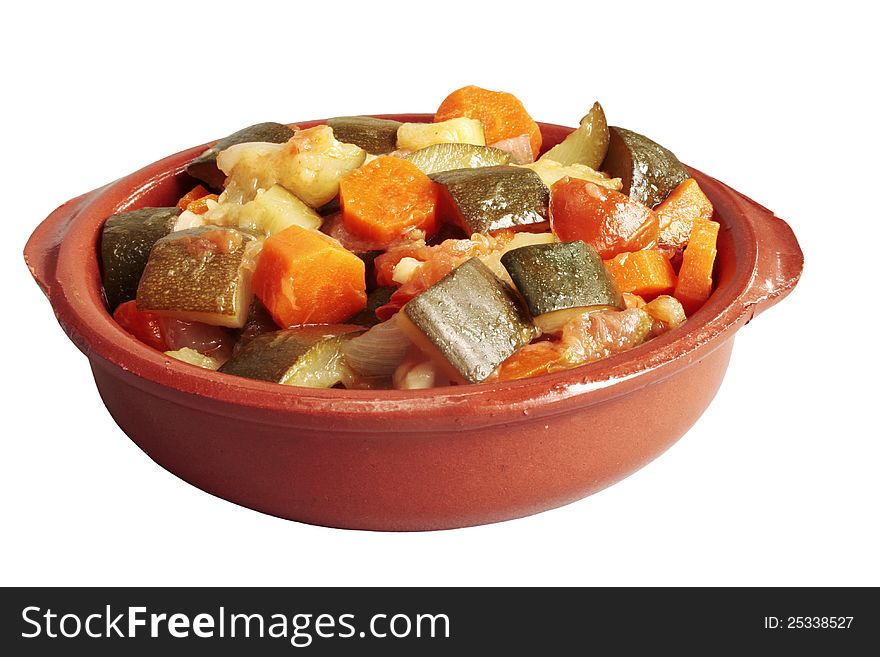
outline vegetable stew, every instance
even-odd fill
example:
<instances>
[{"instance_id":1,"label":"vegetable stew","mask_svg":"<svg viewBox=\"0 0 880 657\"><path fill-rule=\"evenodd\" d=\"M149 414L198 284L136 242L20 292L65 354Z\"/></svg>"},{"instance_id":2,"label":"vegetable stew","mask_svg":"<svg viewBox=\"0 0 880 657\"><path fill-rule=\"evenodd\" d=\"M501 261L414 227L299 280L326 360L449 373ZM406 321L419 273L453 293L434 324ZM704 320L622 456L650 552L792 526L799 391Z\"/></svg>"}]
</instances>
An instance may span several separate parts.
<instances>
[{"instance_id":1,"label":"vegetable stew","mask_svg":"<svg viewBox=\"0 0 880 657\"><path fill-rule=\"evenodd\" d=\"M470 86L454 91L440 104L434 123L406 123L363 117L339 117L308 129L266 122L239 130L195 158L187 169L193 188L171 208L141 208L107 218L100 247L105 300L119 326L146 345L193 366L292 386L414 389L526 378L578 366L629 350L683 324L711 295L718 229L711 203L670 150L631 130L608 125L602 106L594 102L576 129L559 144L543 150L540 130L521 102L511 94Z\"/></svg>"}]
</instances>

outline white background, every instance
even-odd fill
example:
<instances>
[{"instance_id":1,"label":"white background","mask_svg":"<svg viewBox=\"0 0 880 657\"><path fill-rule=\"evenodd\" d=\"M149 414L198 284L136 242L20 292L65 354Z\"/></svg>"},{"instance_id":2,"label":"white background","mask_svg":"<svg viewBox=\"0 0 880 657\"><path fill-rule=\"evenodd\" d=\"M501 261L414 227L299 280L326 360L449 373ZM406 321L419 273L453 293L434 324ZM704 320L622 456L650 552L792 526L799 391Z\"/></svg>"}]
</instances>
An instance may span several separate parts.
<instances>
[{"instance_id":1,"label":"white background","mask_svg":"<svg viewBox=\"0 0 880 657\"><path fill-rule=\"evenodd\" d=\"M306 8L297 3L114 3L102 8L76 3L15 3L6 8L0 41L2 74L3 320L0 583L128 585L467 585L880 585L878 558L878 275L878 189L877 14L871 3L757 4L717 10L714 3L481 3L312 3ZM576 504L524 519L479 528L419 534L383 534L312 527L262 515L200 492L154 464L115 426L99 399L85 358L66 338L23 263L21 251L30 232L56 205L171 153L262 120L292 121L355 113L433 111L448 92L466 84L512 91L539 120L573 125L598 98L612 123L636 129L673 149L680 158L751 196L791 223L807 257L802 282L791 296L740 331L727 377L714 403L691 431L664 456L624 481Z\"/></svg>"}]
</instances>

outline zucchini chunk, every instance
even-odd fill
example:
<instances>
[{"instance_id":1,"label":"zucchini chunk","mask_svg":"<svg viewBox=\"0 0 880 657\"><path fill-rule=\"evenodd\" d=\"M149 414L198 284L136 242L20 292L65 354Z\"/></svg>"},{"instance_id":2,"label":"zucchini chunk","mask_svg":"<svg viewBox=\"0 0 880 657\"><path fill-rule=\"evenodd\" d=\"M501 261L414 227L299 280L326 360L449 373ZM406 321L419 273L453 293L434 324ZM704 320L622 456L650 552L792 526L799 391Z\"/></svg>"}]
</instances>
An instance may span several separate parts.
<instances>
[{"instance_id":1,"label":"zucchini chunk","mask_svg":"<svg viewBox=\"0 0 880 657\"><path fill-rule=\"evenodd\" d=\"M323 219L317 212L280 185L276 184L266 190L258 189L254 199L243 204L225 203L205 214L210 224L236 227L248 232L258 233L268 237L288 228L293 225L311 229L318 229L322 225Z\"/></svg>"},{"instance_id":2,"label":"zucchini chunk","mask_svg":"<svg viewBox=\"0 0 880 657\"><path fill-rule=\"evenodd\" d=\"M461 143L441 143L425 147L403 156L428 175L439 172L457 169L504 165L508 164L510 160L510 154L498 148Z\"/></svg>"},{"instance_id":3,"label":"zucchini chunk","mask_svg":"<svg viewBox=\"0 0 880 657\"><path fill-rule=\"evenodd\" d=\"M186 172L191 176L205 183L215 191L222 191L225 175L217 166L216 161L218 153L236 144L254 142L285 143L294 135L294 131L288 126L273 122L265 122L246 127L233 133L222 139L195 158L186 167Z\"/></svg>"},{"instance_id":4,"label":"zucchini chunk","mask_svg":"<svg viewBox=\"0 0 880 657\"><path fill-rule=\"evenodd\" d=\"M477 383L487 378L508 357L531 341L537 334L526 309L514 291L497 277L477 258L471 258L438 282L408 302L397 316L398 325L404 334L435 361L453 381Z\"/></svg>"},{"instance_id":5,"label":"zucchini chunk","mask_svg":"<svg viewBox=\"0 0 880 657\"><path fill-rule=\"evenodd\" d=\"M474 233L489 233L504 229L526 228L531 229L546 222L548 215L549 191L536 173L526 168L513 166L492 166L473 169L458 169L436 173L429 176L441 185L440 212L462 227L468 236Z\"/></svg>"},{"instance_id":6,"label":"zucchini chunk","mask_svg":"<svg viewBox=\"0 0 880 657\"><path fill-rule=\"evenodd\" d=\"M567 136L563 141L547 151L540 159L554 161L566 166L574 164L583 165L595 170L600 167L606 155L610 137L605 115L600 103L595 102L588 114L582 118L578 128Z\"/></svg>"},{"instance_id":7,"label":"zucchini chunk","mask_svg":"<svg viewBox=\"0 0 880 657\"><path fill-rule=\"evenodd\" d=\"M524 299L536 325L546 333L558 332L571 316L590 310L603 309L625 309L621 294L610 277L595 249L581 241L563 243L537 244L514 249L504 254L501 260Z\"/></svg>"},{"instance_id":8,"label":"zucchini chunk","mask_svg":"<svg viewBox=\"0 0 880 657\"><path fill-rule=\"evenodd\" d=\"M642 135L623 128L611 126L610 131L610 139L607 153L601 168L613 178L620 178L623 186L621 191L651 209L663 201L678 185L691 176L671 151Z\"/></svg>"},{"instance_id":9,"label":"zucchini chunk","mask_svg":"<svg viewBox=\"0 0 880 657\"><path fill-rule=\"evenodd\" d=\"M262 242L252 235L233 228L205 226L175 232L157 241L151 252L137 290L137 305L139 309L178 319L240 329L245 323L253 295L252 275Z\"/></svg>"},{"instance_id":10,"label":"zucchini chunk","mask_svg":"<svg viewBox=\"0 0 880 657\"><path fill-rule=\"evenodd\" d=\"M397 132L402 123L397 121L362 116L331 117L326 124L332 128L334 136L338 141L357 145L369 154L378 155L387 154L397 149Z\"/></svg>"},{"instance_id":11,"label":"zucchini chunk","mask_svg":"<svg viewBox=\"0 0 880 657\"><path fill-rule=\"evenodd\" d=\"M102 276L104 292L111 314L118 305L135 298L137 287L152 248L156 241L170 233L182 210L170 208L146 208L114 215L107 219L103 228L101 242Z\"/></svg>"},{"instance_id":12,"label":"zucchini chunk","mask_svg":"<svg viewBox=\"0 0 880 657\"><path fill-rule=\"evenodd\" d=\"M215 358L203 354L189 347L184 347L178 350L165 351L165 355L201 368L211 370L217 370L220 366L220 362Z\"/></svg>"},{"instance_id":13,"label":"zucchini chunk","mask_svg":"<svg viewBox=\"0 0 880 657\"><path fill-rule=\"evenodd\" d=\"M319 388L329 388L339 383L347 373L341 348L344 341L364 331L363 327L348 325L308 325L259 335L248 342L218 369L221 372L238 376L295 386Z\"/></svg>"}]
</instances>

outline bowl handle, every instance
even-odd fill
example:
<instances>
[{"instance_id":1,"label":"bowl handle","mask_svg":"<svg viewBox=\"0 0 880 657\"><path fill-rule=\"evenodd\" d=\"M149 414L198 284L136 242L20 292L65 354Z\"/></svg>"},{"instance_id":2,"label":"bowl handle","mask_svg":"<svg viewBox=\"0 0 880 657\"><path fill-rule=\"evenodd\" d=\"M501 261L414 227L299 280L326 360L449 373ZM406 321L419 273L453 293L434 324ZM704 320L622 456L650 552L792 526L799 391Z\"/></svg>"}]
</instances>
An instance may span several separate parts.
<instances>
[{"instance_id":1,"label":"bowl handle","mask_svg":"<svg viewBox=\"0 0 880 657\"><path fill-rule=\"evenodd\" d=\"M46 296L51 299L60 247L72 222L82 209L89 201L94 192L91 192L68 201L51 213L33 232L24 248L24 259L33 277Z\"/></svg>"},{"instance_id":2,"label":"bowl handle","mask_svg":"<svg viewBox=\"0 0 880 657\"><path fill-rule=\"evenodd\" d=\"M751 283L745 293L745 301L750 313L750 319L776 304L791 292L800 278L804 262L804 256L797 240L790 226L767 208L738 192L730 190L736 197L743 210L743 217L752 230L758 248L756 264Z\"/></svg>"}]
</instances>

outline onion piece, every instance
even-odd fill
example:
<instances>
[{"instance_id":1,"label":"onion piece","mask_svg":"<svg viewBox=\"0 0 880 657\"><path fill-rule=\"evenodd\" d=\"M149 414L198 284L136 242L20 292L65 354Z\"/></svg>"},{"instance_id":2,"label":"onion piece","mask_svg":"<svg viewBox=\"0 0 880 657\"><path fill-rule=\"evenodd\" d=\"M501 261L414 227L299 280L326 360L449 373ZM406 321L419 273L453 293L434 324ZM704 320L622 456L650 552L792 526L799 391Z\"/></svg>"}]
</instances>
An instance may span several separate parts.
<instances>
[{"instance_id":1,"label":"onion piece","mask_svg":"<svg viewBox=\"0 0 880 657\"><path fill-rule=\"evenodd\" d=\"M227 328L196 322L190 322L168 317L161 317L159 321L162 332L170 351L178 351L184 349L190 349L217 360L221 364L231 356L235 340L233 335Z\"/></svg>"},{"instance_id":2,"label":"onion piece","mask_svg":"<svg viewBox=\"0 0 880 657\"><path fill-rule=\"evenodd\" d=\"M492 147L507 152L511 157L510 163L519 165L528 164L534 162L534 155L531 146L530 136L527 133L519 136L501 140L490 145Z\"/></svg>"},{"instance_id":3,"label":"onion piece","mask_svg":"<svg viewBox=\"0 0 880 657\"><path fill-rule=\"evenodd\" d=\"M342 348L347 363L354 373L360 376L370 378L385 377L390 378L403 360L411 344L409 340L397 326L396 318L393 317L387 321L377 324L364 333L345 342Z\"/></svg>"}]
</instances>

